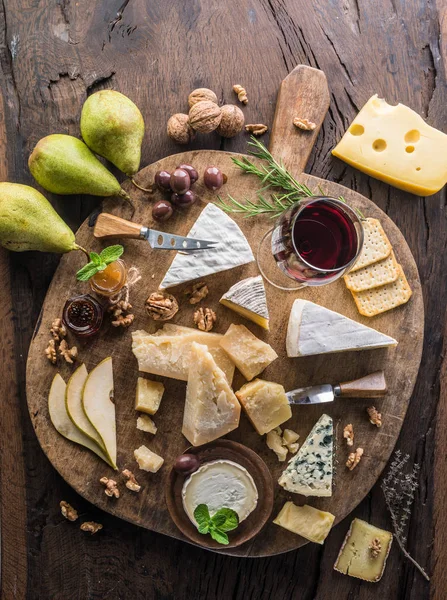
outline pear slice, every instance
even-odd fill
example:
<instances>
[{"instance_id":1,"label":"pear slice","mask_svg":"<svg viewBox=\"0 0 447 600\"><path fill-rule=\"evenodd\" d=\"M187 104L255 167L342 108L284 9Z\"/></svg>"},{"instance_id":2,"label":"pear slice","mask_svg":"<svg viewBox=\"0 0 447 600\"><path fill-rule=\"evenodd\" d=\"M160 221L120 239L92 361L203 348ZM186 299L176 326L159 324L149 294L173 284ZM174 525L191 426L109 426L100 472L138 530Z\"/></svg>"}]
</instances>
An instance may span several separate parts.
<instances>
[{"instance_id":1,"label":"pear slice","mask_svg":"<svg viewBox=\"0 0 447 600\"><path fill-rule=\"evenodd\" d=\"M60 374L56 374L54 378L49 392L48 403L50 418L56 430L63 436L69 440L85 447L94 452L99 457L111 466L113 466L108 458L92 439L79 430L74 424L67 413L65 401L66 385Z\"/></svg>"},{"instance_id":2,"label":"pear slice","mask_svg":"<svg viewBox=\"0 0 447 600\"><path fill-rule=\"evenodd\" d=\"M65 398L66 409L69 416L77 428L96 443L105 453L106 451L102 438L88 419L83 407L82 398L83 389L88 376L87 368L83 364L77 368L68 381L66 389Z\"/></svg>"},{"instance_id":3,"label":"pear slice","mask_svg":"<svg viewBox=\"0 0 447 600\"><path fill-rule=\"evenodd\" d=\"M115 406L112 400L113 396L113 379L112 358L108 357L101 362L91 371L86 380L83 391L82 400L84 411L90 422L99 434L103 442L107 455L116 469L116 460L117 450L116 437Z\"/></svg>"}]
</instances>

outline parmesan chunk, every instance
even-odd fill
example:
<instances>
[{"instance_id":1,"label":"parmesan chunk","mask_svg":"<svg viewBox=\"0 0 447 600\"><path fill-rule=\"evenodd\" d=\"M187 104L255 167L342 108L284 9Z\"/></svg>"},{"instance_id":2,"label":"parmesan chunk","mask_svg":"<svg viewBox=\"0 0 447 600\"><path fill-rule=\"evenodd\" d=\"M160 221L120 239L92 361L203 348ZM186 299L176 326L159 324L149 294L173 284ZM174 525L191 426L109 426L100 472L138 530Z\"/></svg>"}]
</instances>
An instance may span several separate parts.
<instances>
[{"instance_id":1,"label":"parmesan chunk","mask_svg":"<svg viewBox=\"0 0 447 600\"><path fill-rule=\"evenodd\" d=\"M220 344L227 354L247 380L250 380L262 372L269 364L275 360L278 356L271 346L259 339L249 330L243 325L236 325L232 324L221 340Z\"/></svg>"},{"instance_id":2,"label":"parmesan chunk","mask_svg":"<svg viewBox=\"0 0 447 600\"><path fill-rule=\"evenodd\" d=\"M140 469L153 473L155 473L160 469L164 462L164 459L143 445L134 451L134 457L138 464Z\"/></svg>"}]
</instances>

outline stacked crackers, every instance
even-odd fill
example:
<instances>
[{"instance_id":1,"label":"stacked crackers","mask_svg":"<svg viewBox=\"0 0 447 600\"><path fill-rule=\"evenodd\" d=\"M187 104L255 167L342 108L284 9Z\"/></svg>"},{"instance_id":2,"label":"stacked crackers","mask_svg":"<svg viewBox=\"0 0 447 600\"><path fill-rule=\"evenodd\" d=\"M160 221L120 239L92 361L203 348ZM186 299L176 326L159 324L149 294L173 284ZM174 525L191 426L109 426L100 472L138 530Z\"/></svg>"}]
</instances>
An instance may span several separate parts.
<instances>
[{"instance_id":1,"label":"stacked crackers","mask_svg":"<svg viewBox=\"0 0 447 600\"><path fill-rule=\"evenodd\" d=\"M363 221L364 237L364 244L359 258L349 273L344 276L345 284L351 292L360 314L371 317L394 308L405 303L410 299L412 292L401 266L397 261L387 236L380 222L372 217Z\"/></svg>"}]
</instances>

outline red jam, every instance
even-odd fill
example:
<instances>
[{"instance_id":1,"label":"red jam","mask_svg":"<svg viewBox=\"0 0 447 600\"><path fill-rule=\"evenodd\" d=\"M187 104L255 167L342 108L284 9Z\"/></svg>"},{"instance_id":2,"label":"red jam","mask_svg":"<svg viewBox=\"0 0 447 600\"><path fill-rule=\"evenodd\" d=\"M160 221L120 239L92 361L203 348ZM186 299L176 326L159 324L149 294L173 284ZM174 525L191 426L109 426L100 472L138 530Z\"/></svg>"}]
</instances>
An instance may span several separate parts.
<instances>
[{"instance_id":1,"label":"red jam","mask_svg":"<svg viewBox=\"0 0 447 600\"><path fill-rule=\"evenodd\" d=\"M80 295L67 300L63 310L63 320L66 327L76 335L82 337L88 337L97 333L101 326L104 312L102 306L96 299L89 295Z\"/></svg>"}]
</instances>

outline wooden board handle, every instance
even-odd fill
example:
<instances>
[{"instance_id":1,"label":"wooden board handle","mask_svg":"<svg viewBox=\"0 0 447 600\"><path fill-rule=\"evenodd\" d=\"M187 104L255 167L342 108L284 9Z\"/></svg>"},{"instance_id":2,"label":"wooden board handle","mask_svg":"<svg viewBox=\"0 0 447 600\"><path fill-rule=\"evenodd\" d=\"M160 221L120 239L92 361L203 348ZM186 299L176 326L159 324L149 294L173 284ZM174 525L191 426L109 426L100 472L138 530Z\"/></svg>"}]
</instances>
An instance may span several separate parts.
<instances>
[{"instance_id":1,"label":"wooden board handle","mask_svg":"<svg viewBox=\"0 0 447 600\"><path fill-rule=\"evenodd\" d=\"M278 95L274 120L271 132L269 149L275 159L282 160L285 166L297 178L304 170L330 104L330 97L326 77L323 71L303 65L299 65L282 81ZM316 125L315 129L309 131L301 130L292 124L295 117L309 120Z\"/></svg>"},{"instance_id":2,"label":"wooden board handle","mask_svg":"<svg viewBox=\"0 0 447 600\"><path fill-rule=\"evenodd\" d=\"M141 233L142 225L134 223L113 215L105 213L101 213L98 217L94 229L94 237L101 239L107 239L116 237L138 239L141 237Z\"/></svg>"},{"instance_id":3,"label":"wooden board handle","mask_svg":"<svg viewBox=\"0 0 447 600\"><path fill-rule=\"evenodd\" d=\"M359 379L339 384L337 392L337 397L354 398L373 398L385 396L388 390L384 373L383 371L378 371Z\"/></svg>"}]
</instances>

